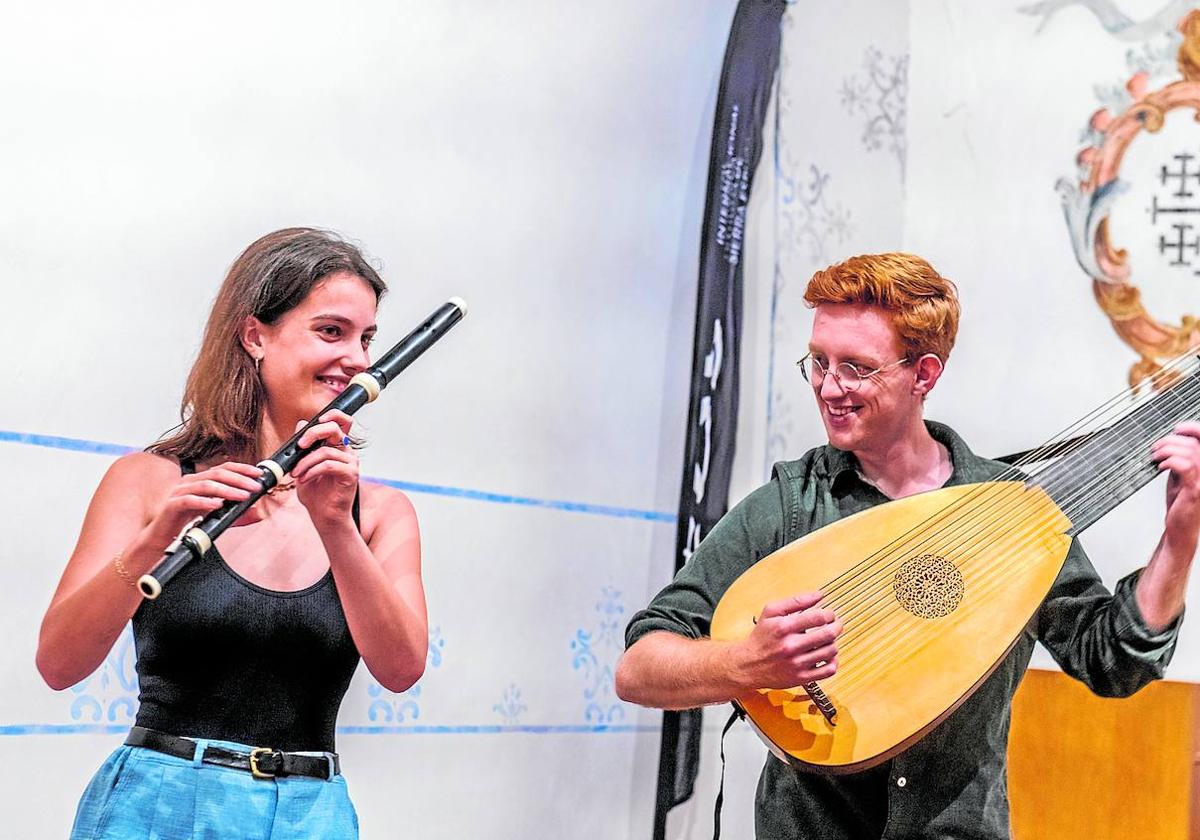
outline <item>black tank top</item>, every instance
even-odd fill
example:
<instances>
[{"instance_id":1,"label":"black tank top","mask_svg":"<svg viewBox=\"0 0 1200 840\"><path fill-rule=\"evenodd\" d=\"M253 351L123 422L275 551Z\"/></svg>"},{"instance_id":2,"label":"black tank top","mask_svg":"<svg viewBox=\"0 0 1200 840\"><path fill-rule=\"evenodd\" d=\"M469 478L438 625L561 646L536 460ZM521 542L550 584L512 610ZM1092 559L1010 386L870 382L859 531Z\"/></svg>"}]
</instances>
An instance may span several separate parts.
<instances>
[{"instance_id":1,"label":"black tank top","mask_svg":"<svg viewBox=\"0 0 1200 840\"><path fill-rule=\"evenodd\" d=\"M155 601L144 601L132 618L140 689L137 725L178 735L223 740L290 751L318 750L335 751L335 717L360 658L346 621L331 571L310 587L292 592L269 591L242 578L227 565L215 546L202 559L185 567ZM359 499L356 493L352 512L355 524L359 525ZM194 464L182 464L184 474L194 473Z\"/></svg>"}]
</instances>

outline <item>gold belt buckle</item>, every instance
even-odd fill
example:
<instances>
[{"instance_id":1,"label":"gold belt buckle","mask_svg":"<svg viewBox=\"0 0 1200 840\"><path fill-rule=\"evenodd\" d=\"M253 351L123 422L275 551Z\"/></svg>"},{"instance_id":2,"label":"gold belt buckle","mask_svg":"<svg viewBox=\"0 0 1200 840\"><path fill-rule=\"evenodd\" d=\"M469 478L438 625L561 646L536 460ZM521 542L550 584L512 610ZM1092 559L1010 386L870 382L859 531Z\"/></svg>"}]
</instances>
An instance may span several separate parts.
<instances>
[{"instance_id":1,"label":"gold belt buckle","mask_svg":"<svg viewBox=\"0 0 1200 840\"><path fill-rule=\"evenodd\" d=\"M276 773L266 772L260 769L258 763L259 756L276 752L271 748L266 748L258 747L251 750L249 757L251 773L253 777L261 779L270 779L275 778Z\"/></svg>"}]
</instances>

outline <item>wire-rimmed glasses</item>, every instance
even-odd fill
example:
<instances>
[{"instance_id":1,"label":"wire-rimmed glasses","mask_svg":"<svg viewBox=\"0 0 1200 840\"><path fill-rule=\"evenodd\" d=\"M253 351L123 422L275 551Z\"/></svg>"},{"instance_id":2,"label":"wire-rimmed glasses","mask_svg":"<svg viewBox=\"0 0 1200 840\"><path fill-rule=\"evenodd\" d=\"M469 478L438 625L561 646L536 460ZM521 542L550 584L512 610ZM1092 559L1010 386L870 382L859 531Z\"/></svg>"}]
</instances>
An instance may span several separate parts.
<instances>
[{"instance_id":1,"label":"wire-rimmed glasses","mask_svg":"<svg viewBox=\"0 0 1200 840\"><path fill-rule=\"evenodd\" d=\"M893 368L909 363L910 359L904 358L872 370L866 370L859 366L849 362L843 362L830 369L810 352L796 363L805 379L814 385L819 386L827 374L831 373L841 389L846 392L853 392L858 390L862 382Z\"/></svg>"}]
</instances>

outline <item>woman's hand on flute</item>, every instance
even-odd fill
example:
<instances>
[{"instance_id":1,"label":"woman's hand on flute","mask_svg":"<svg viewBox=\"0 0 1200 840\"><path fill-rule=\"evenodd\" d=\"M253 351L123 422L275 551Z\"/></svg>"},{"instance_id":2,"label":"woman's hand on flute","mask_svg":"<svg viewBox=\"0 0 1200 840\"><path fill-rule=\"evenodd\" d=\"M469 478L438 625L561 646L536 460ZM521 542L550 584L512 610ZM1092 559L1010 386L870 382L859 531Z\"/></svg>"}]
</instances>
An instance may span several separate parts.
<instances>
[{"instance_id":1,"label":"woman's hand on flute","mask_svg":"<svg viewBox=\"0 0 1200 840\"><path fill-rule=\"evenodd\" d=\"M164 548L175 539L183 528L195 519L214 511L227 501L243 501L259 488L258 477L263 473L259 467L231 461L188 475L182 476L155 514L147 528L154 535L152 541L159 541ZM248 524L260 520L262 515L252 506L234 525Z\"/></svg>"},{"instance_id":2,"label":"woman's hand on flute","mask_svg":"<svg viewBox=\"0 0 1200 840\"><path fill-rule=\"evenodd\" d=\"M298 441L303 449L322 441L326 444L305 456L290 473L297 484L297 497L307 510L319 532L327 524L342 525L351 520L351 512L359 481L359 458L347 445L353 419L342 411L332 410L322 415L319 422L307 430Z\"/></svg>"}]
</instances>

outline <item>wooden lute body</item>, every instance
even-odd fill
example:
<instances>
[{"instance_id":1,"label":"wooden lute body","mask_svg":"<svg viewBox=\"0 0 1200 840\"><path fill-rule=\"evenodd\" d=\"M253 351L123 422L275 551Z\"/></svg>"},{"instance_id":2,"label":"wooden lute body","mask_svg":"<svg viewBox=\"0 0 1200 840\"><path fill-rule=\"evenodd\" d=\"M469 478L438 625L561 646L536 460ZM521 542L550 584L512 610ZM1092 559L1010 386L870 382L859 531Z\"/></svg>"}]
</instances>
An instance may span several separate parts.
<instances>
[{"instance_id":1,"label":"wooden lute body","mask_svg":"<svg viewBox=\"0 0 1200 840\"><path fill-rule=\"evenodd\" d=\"M1107 428L1065 454L1051 445L1038 452L1058 459L1034 478L1013 469L995 481L941 489L890 502L842 519L779 549L747 570L724 594L712 618L711 638L730 641L748 637L765 604L802 592L821 591L845 627L838 641L838 672L829 679L792 688L750 691L735 699L758 733L778 757L800 768L832 773L854 772L875 766L911 745L954 711L998 666L1051 589L1073 537L1153 478L1159 471L1150 458L1149 445L1183 419L1198 417L1200 382L1193 371Z\"/></svg>"}]
</instances>

